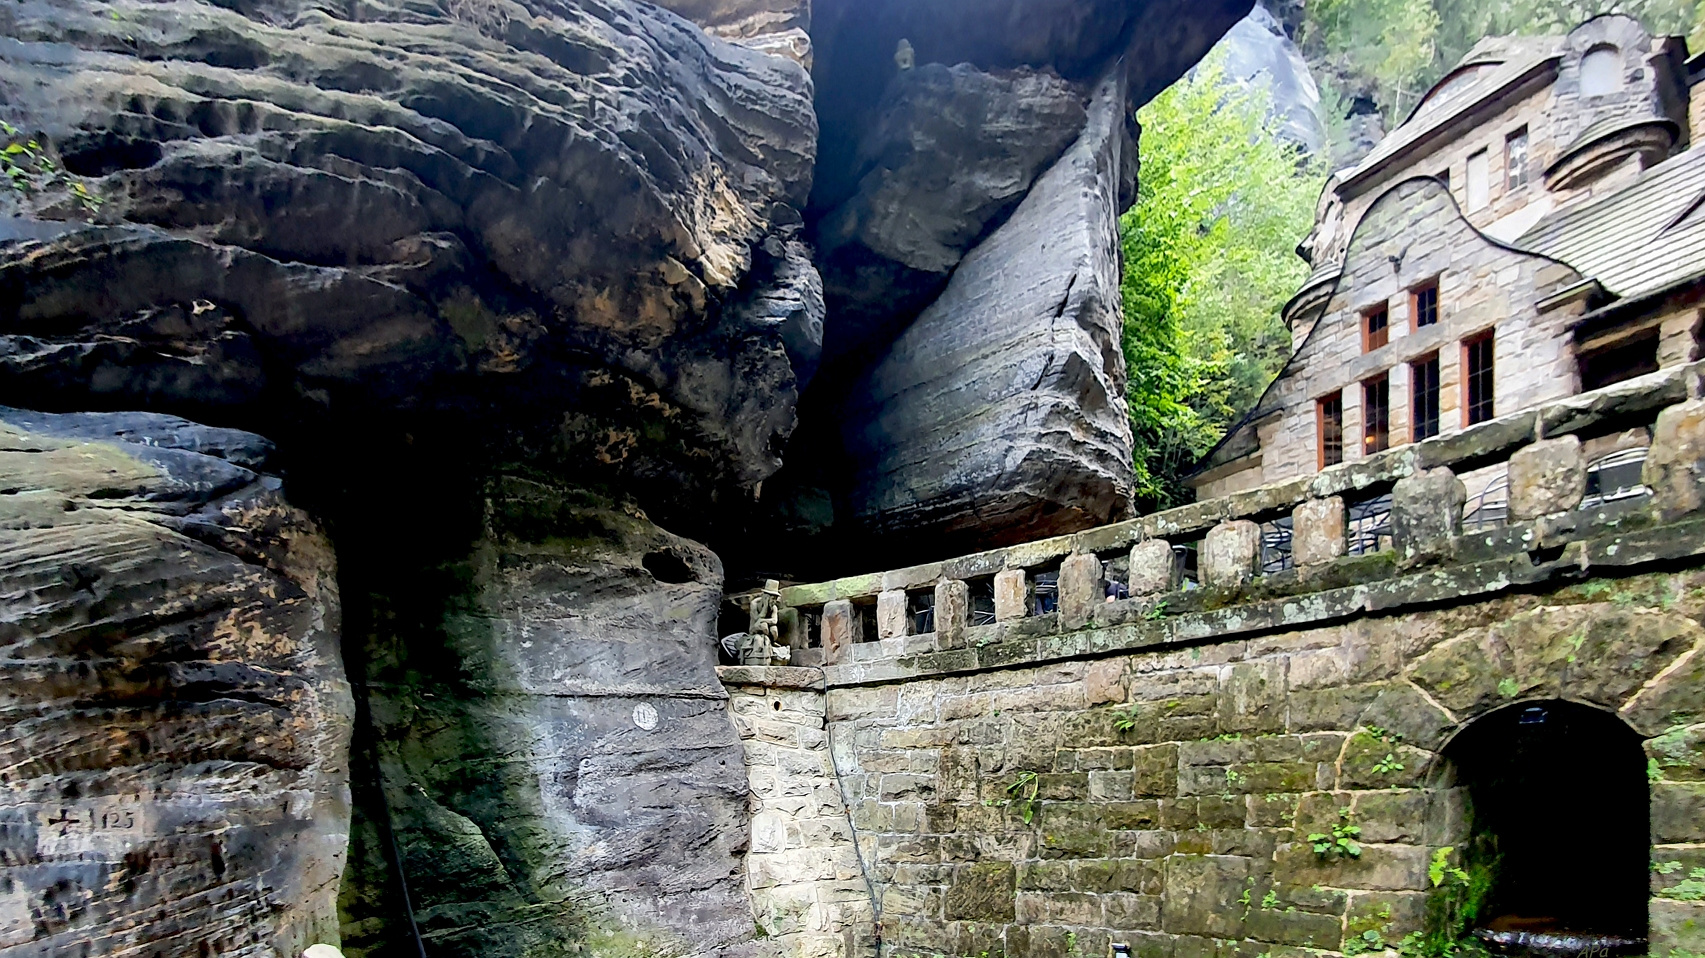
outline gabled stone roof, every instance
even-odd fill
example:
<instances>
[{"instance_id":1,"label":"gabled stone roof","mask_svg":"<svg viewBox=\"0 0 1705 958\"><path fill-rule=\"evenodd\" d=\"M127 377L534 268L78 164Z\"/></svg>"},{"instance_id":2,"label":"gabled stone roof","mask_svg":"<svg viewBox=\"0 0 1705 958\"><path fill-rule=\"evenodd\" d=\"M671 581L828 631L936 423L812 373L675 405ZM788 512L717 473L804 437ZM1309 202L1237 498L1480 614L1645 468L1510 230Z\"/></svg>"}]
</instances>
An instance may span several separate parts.
<instances>
[{"instance_id":1,"label":"gabled stone roof","mask_svg":"<svg viewBox=\"0 0 1705 958\"><path fill-rule=\"evenodd\" d=\"M1387 136L1354 167L1343 174L1346 186L1366 176L1406 149L1438 132L1475 107L1505 92L1536 71L1556 61L1561 55L1567 37L1562 36L1539 37L1494 37L1484 39L1472 49L1454 69L1438 82L1404 122ZM1477 67L1483 70L1458 90L1446 90L1466 72Z\"/></svg>"},{"instance_id":2,"label":"gabled stone roof","mask_svg":"<svg viewBox=\"0 0 1705 958\"><path fill-rule=\"evenodd\" d=\"M1705 154L1705 150L1690 150L1646 171L1628 185L1604 197L1578 204L1548 215L1515 242L1518 247L1559 259L1591 278L1620 299L1637 298L1705 274Z\"/></svg>"}]
</instances>

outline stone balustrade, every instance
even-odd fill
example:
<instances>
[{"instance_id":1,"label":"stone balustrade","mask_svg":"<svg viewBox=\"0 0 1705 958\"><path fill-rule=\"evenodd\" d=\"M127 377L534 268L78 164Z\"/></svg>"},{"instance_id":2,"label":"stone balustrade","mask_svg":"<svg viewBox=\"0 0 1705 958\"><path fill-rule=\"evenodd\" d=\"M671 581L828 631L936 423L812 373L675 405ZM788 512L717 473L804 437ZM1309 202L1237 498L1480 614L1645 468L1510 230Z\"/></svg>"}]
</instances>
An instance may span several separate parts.
<instances>
[{"instance_id":1,"label":"stone balustrade","mask_svg":"<svg viewBox=\"0 0 1705 958\"><path fill-rule=\"evenodd\" d=\"M1387 450L1304 477L1067 535L889 571L782 588L783 631L800 664L835 667L1001 644L1014 637L1070 633L1107 618L1104 570L1117 565L1130 600L1118 603L1128 620L1134 605L1153 621L1208 600L1178 601L1183 589L1211 594L1321 591L1333 577L1332 569L1367 562L1368 557L1346 555L1346 505L1390 493L1392 547L1382 567L1386 576L1462 552L1464 491L1459 474L1508 462L1511 521L1533 523L1568 514L1582 502L1588 481L1582 441L1645 425L1656 433L1646 472L1656 511L1669 517L1691 512L1701 504L1696 468L1705 450L1704 362L1672 368L1469 427L1461 432ZM1261 574L1262 523L1289 517L1293 567L1276 576ZM1031 590L1045 577L1054 588L1054 609L1038 615ZM972 622L972 582L992 596L993 610ZM1177 545L1196 547L1196 580L1184 582ZM933 629L917 630L914 607L928 608Z\"/></svg>"}]
</instances>

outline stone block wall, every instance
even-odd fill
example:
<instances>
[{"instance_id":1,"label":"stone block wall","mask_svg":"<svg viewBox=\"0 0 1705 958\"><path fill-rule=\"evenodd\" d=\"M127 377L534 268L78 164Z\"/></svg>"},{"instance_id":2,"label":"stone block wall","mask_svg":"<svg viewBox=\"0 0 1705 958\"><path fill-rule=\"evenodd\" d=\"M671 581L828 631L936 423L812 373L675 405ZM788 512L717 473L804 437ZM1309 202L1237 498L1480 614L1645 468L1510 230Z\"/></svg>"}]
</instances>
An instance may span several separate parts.
<instances>
[{"instance_id":1,"label":"stone block wall","mask_svg":"<svg viewBox=\"0 0 1705 958\"><path fill-rule=\"evenodd\" d=\"M1505 706L1560 697L1617 714L1649 742L1653 866L1705 858L1705 649L1705 573L1654 574L1273 634L1234 636L1228 641L860 686L828 686L827 709L843 785L879 899L885 954L1070 957L1106 955L1116 942L1152 958L1357 953L1395 944L1423 923L1433 853L1467 838L1464 797L1442 748L1468 722ZM1654 953L1700 949L1705 905L1664 889L1683 880L1661 878L1651 906ZM1348 823L1359 829L1360 856L1317 854L1307 837ZM780 732L773 703L740 692L735 706L759 735ZM774 774L754 764L754 784Z\"/></svg>"},{"instance_id":2,"label":"stone block wall","mask_svg":"<svg viewBox=\"0 0 1705 958\"><path fill-rule=\"evenodd\" d=\"M747 857L747 879L759 941L767 953L795 958L859 958L872 954L873 928L871 886L866 882L829 753L822 674L817 669L725 667L719 670L730 693L730 706L744 750L750 786L751 842Z\"/></svg>"}]
</instances>

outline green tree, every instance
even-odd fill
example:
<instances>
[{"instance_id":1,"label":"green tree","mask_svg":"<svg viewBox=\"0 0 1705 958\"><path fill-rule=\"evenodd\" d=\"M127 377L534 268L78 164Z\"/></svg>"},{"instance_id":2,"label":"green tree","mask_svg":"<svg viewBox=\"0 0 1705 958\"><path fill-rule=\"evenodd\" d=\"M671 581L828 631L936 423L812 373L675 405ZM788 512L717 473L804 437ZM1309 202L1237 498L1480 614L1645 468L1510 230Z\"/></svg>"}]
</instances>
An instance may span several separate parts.
<instances>
[{"instance_id":1,"label":"green tree","mask_svg":"<svg viewBox=\"0 0 1705 958\"><path fill-rule=\"evenodd\" d=\"M1122 292L1126 317L1123 344L1130 375L1128 394L1140 496L1155 506L1173 505L1185 496L1180 478L1257 399L1289 355L1290 338L1278 312L1306 276L1308 268L1293 250L1310 228L1324 173L1278 134L1282 123L1272 116L1264 89L1227 82L1220 59L1211 56L1196 72L1168 89L1140 111L1142 164L1137 203L1120 221L1124 264Z\"/></svg>"},{"instance_id":2,"label":"green tree","mask_svg":"<svg viewBox=\"0 0 1705 958\"><path fill-rule=\"evenodd\" d=\"M1600 12L1632 15L1653 32L1688 35L1695 52L1705 43L1705 0L1311 0L1304 6L1298 38L1314 68L1339 87L1375 97L1390 127L1405 118L1426 91L1451 68L1483 37L1514 34L1531 35L1562 33Z\"/></svg>"}]
</instances>

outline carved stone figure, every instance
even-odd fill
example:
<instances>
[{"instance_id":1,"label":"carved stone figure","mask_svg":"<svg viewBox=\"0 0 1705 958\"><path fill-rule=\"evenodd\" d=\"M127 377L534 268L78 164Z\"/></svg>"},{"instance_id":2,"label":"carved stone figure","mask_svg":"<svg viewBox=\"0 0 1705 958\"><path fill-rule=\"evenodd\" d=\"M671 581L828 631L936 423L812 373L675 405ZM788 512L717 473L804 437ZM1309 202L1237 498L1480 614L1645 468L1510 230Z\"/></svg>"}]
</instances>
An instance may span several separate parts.
<instances>
[{"instance_id":1,"label":"carved stone figure","mask_svg":"<svg viewBox=\"0 0 1705 958\"><path fill-rule=\"evenodd\" d=\"M742 665L768 666L775 656L779 630L780 591L778 580L767 580L763 591L751 599L748 634L741 648L740 661Z\"/></svg>"}]
</instances>

